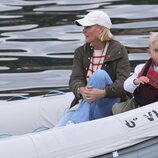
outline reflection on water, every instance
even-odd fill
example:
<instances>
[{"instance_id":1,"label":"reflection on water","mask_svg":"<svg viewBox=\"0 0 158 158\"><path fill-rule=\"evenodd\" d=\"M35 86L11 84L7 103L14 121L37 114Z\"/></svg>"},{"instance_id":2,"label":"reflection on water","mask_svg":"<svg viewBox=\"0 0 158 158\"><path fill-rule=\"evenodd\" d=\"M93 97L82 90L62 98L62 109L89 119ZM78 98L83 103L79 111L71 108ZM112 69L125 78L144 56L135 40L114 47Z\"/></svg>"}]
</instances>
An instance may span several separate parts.
<instances>
[{"instance_id":1,"label":"reflection on water","mask_svg":"<svg viewBox=\"0 0 158 158\"><path fill-rule=\"evenodd\" d=\"M103 0L91 0L87 1L83 0L79 1L69 0L10 0L1 0L0 3L0 76L0 95L1 99L8 96L20 94L30 95L30 96L43 94L52 89L68 90L68 81L71 70L74 49L84 43L84 36L81 34L82 28L74 25L74 20L83 17L88 12L95 9L104 10L109 14L112 19L113 24L112 31L115 36L115 38L125 45L128 49L132 67L136 64L149 58L145 53L148 45L148 40L149 32L154 31L158 31L158 13L157 9L158 5L158 0L143 0L139 1L133 0L111 0L107 1Z\"/></svg>"}]
</instances>

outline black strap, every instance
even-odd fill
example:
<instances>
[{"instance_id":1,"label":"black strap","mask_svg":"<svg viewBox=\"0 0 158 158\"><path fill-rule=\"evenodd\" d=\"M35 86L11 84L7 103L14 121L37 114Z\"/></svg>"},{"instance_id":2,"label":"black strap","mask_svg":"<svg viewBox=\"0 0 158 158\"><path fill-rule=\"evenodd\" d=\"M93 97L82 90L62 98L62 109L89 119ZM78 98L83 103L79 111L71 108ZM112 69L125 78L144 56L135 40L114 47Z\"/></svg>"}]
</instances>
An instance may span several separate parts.
<instances>
[{"instance_id":1,"label":"black strap","mask_svg":"<svg viewBox=\"0 0 158 158\"><path fill-rule=\"evenodd\" d=\"M150 67L152 63L152 59L150 58L147 62L144 70L142 76L146 76Z\"/></svg>"}]
</instances>

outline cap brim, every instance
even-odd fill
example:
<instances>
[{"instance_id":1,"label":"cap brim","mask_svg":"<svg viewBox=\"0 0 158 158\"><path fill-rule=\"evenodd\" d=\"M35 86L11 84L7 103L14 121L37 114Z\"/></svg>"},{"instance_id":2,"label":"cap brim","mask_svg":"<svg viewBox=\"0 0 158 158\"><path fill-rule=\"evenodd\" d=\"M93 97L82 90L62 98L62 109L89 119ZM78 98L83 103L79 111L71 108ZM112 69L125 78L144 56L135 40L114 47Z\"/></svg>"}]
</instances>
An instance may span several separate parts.
<instances>
[{"instance_id":1,"label":"cap brim","mask_svg":"<svg viewBox=\"0 0 158 158\"><path fill-rule=\"evenodd\" d=\"M78 26L82 26L76 19L75 24Z\"/></svg>"},{"instance_id":2,"label":"cap brim","mask_svg":"<svg viewBox=\"0 0 158 158\"><path fill-rule=\"evenodd\" d=\"M76 25L81 26L89 26L96 25L94 23L90 23L90 22L83 18L83 19L76 20L75 23Z\"/></svg>"}]
</instances>

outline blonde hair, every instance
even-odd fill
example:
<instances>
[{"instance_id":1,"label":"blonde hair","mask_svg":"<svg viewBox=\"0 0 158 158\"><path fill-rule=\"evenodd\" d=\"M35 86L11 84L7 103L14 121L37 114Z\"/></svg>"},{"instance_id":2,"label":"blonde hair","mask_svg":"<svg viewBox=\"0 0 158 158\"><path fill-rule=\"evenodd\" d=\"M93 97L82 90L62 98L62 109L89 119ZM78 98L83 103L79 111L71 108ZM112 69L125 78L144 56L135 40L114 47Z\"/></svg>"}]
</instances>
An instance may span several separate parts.
<instances>
[{"instance_id":1,"label":"blonde hair","mask_svg":"<svg viewBox=\"0 0 158 158\"><path fill-rule=\"evenodd\" d=\"M111 32L108 28L104 27L103 30L97 37L99 39L103 42L104 41L109 41L113 39L113 36Z\"/></svg>"},{"instance_id":2,"label":"blonde hair","mask_svg":"<svg viewBox=\"0 0 158 158\"><path fill-rule=\"evenodd\" d=\"M158 43L158 32L150 32L149 43L150 48L154 43Z\"/></svg>"}]
</instances>

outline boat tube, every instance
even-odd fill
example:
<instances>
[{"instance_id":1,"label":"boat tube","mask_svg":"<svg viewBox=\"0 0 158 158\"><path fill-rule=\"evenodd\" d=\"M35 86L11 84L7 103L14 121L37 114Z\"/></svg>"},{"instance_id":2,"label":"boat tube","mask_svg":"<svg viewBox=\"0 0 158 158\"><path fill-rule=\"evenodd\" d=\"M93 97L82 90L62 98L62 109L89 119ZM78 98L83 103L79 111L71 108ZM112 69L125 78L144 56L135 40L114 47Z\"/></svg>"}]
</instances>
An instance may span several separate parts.
<instances>
[{"instance_id":1,"label":"boat tube","mask_svg":"<svg viewBox=\"0 0 158 158\"><path fill-rule=\"evenodd\" d=\"M103 158L110 157L109 154L113 157L119 157L119 154L124 154L123 158L131 157L132 158L155 158L154 156L158 153L157 149L158 145L158 139L154 139L158 137L158 102L126 112L112 116L104 118L77 124L73 124L63 127L53 128L54 125L59 118L63 115L65 110L68 108L73 97L73 93L66 93L66 94L57 96L47 97L47 99L37 97L25 100L6 102L1 102L0 109L0 129L3 129L2 133L11 133L12 136L0 139L0 157L5 158L85 158L96 157ZM32 129L38 128L40 126L45 126L51 129L31 133ZM144 147L140 148L141 144L147 144L148 150ZM134 147L135 153L131 152ZM139 149L144 149L141 153ZM131 155L127 152L129 150Z\"/></svg>"}]
</instances>

